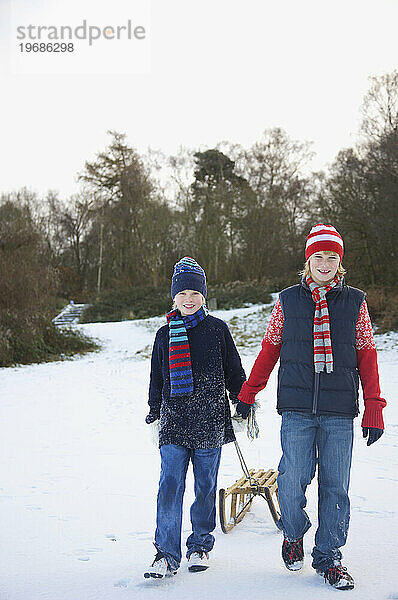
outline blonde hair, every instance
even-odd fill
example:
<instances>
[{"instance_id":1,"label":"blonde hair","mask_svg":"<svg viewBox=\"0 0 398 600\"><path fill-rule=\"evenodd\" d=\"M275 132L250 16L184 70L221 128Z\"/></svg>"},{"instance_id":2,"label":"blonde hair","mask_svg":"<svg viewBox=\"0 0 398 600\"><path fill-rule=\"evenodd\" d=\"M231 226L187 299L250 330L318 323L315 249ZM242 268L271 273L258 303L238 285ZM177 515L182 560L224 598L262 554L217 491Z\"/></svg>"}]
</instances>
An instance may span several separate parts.
<instances>
[{"instance_id":1,"label":"blonde hair","mask_svg":"<svg viewBox=\"0 0 398 600\"><path fill-rule=\"evenodd\" d=\"M202 306L204 305L206 301L203 295L199 292L202 300ZM175 300L173 299L172 311L173 309L174 311L177 307ZM183 289L182 291L184 291Z\"/></svg>"},{"instance_id":2,"label":"blonde hair","mask_svg":"<svg viewBox=\"0 0 398 600\"><path fill-rule=\"evenodd\" d=\"M310 266L310 256L307 261L305 263L302 271L299 272L299 276L300 275L304 277L311 275ZM342 277L346 272L341 262L340 261L336 274L340 277ZM339 255L335 252L331 251L323 251L325 254L330 255L334 255L338 256Z\"/></svg>"}]
</instances>

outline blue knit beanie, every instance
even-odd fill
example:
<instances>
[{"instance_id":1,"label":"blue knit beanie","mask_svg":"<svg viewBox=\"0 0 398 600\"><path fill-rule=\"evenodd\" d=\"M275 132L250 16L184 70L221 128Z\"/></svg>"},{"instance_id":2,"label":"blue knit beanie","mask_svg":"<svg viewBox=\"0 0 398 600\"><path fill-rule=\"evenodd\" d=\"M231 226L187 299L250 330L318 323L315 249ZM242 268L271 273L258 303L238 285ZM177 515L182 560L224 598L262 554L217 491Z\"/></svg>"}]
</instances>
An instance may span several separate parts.
<instances>
[{"instance_id":1,"label":"blue knit beanie","mask_svg":"<svg viewBox=\"0 0 398 600\"><path fill-rule=\"evenodd\" d=\"M192 258L186 256L175 264L172 278L171 289L171 296L173 300L179 292L186 290L192 290L200 292L205 298L207 294L206 279L205 273L201 266Z\"/></svg>"}]
</instances>

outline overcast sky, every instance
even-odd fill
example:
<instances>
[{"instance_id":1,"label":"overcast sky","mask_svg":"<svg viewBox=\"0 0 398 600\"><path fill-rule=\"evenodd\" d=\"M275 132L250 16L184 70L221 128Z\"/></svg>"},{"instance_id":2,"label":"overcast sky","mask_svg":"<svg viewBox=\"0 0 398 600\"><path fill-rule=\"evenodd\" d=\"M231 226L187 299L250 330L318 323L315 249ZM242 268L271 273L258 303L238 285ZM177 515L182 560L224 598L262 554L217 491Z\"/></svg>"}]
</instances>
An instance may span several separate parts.
<instances>
[{"instance_id":1,"label":"overcast sky","mask_svg":"<svg viewBox=\"0 0 398 600\"><path fill-rule=\"evenodd\" d=\"M44 194L48 189L58 190L63 197L77 191L76 174L108 144L107 129L126 132L130 144L142 152L149 146L172 154L181 146L211 147L223 139L248 146L255 142L266 128L281 127L294 139L314 141L314 169L325 168L341 148L355 144L360 121L360 107L370 76L390 72L398 66L397 46L398 0L392 0L215 0L94 0L11 0L0 0L1 68L0 191L9 191L25 186ZM104 47L124 53L108 67L112 72L65 73L59 57L51 74L38 74L33 66L47 57L30 55L36 62L24 63L25 74L10 63L10 56L18 52L15 27L25 13L32 22L46 23L45 16L51 14L51 21L77 24L83 21L111 25L131 19L134 24L146 24L146 39L139 48L151 49L142 59L142 65L133 64L133 55L141 41L99 41L89 56L98 62L93 70L102 70Z\"/></svg>"}]
</instances>

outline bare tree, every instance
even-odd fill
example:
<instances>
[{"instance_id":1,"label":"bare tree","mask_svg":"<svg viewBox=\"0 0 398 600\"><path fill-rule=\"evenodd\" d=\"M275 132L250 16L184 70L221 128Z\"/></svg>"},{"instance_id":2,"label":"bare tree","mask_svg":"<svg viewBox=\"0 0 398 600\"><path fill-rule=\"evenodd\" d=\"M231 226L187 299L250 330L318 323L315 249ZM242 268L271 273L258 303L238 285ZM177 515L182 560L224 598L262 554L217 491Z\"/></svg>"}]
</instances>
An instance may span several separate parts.
<instances>
[{"instance_id":1,"label":"bare tree","mask_svg":"<svg viewBox=\"0 0 398 600\"><path fill-rule=\"evenodd\" d=\"M363 100L362 109L363 119L361 129L367 141L380 141L387 136L398 130L398 69L390 73L378 77L374 76L370 78L370 87Z\"/></svg>"}]
</instances>

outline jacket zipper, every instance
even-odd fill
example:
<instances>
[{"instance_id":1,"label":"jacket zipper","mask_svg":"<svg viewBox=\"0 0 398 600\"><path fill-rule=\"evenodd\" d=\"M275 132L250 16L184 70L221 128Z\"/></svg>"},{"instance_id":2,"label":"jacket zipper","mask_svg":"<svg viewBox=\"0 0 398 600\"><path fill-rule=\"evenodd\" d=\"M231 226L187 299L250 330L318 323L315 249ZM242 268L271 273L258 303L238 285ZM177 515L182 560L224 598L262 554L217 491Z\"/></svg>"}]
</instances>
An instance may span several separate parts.
<instances>
[{"instance_id":1,"label":"jacket zipper","mask_svg":"<svg viewBox=\"0 0 398 600\"><path fill-rule=\"evenodd\" d=\"M355 380L354 375L351 370L350 373L350 374L354 389L355 394L357 392L357 388Z\"/></svg>"},{"instance_id":2,"label":"jacket zipper","mask_svg":"<svg viewBox=\"0 0 398 600\"><path fill-rule=\"evenodd\" d=\"M354 376L354 375L350 370L350 373L354 389L355 399L355 409L357 415L359 413L358 396L358 391L356 382Z\"/></svg>"},{"instance_id":3,"label":"jacket zipper","mask_svg":"<svg viewBox=\"0 0 398 600\"><path fill-rule=\"evenodd\" d=\"M315 372L314 392L313 395L312 414L316 415L317 413L318 402L319 388L320 373Z\"/></svg>"}]
</instances>

